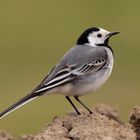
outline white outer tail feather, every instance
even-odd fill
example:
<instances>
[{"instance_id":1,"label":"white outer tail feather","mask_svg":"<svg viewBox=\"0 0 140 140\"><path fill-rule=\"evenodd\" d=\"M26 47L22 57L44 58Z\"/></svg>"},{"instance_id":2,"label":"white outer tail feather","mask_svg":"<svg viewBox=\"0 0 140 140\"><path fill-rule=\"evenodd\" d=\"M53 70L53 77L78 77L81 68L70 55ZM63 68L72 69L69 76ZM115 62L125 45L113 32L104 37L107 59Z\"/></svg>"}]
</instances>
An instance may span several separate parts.
<instances>
[{"instance_id":1,"label":"white outer tail feather","mask_svg":"<svg viewBox=\"0 0 140 140\"><path fill-rule=\"evenodd\" d=\"M10 113L24 105L29 102L35 99L36 98L37 98L37 96L35 97L30 98L26 100L21 103L19 101L19 105L17 101L17 105L12 107L12 106L7 109L4 111L0 113L0 119L4 118L6 116Z\"/></svg>"}]
</instances>

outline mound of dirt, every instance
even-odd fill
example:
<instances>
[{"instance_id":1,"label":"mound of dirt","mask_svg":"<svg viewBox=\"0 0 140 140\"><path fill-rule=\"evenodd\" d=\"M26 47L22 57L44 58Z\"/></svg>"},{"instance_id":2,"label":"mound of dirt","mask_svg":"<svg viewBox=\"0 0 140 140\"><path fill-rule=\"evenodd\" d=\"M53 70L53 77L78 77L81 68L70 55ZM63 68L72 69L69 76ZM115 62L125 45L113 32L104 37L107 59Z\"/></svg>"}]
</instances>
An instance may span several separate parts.
<instances>
[{"instance_id":1,"label":"mound of dirt","mask_svg":"<svg viewBox=\"0 0 140 140\"><path fill-rule=\"evenodd\" d=\"M45 126L45 127L38 135L34 136L30 135L22 136L21 140L136 140L136 136L135 132L134 132L131 127L133 126L123 124L118 117L118 112L116 109L112 109L111 107L103 105L102 105L95 107L93 110L93 114L89 114L86 112L81 110L82 114L83 115L78 115L73 112L69 113L64 117L63 118L55 117L52 122L48 125Z\"/></svg>"},{"instance_id":2,"label":"mound of dirt","mask_svg":"<svg viewBox=\"0 0 140 140\"><path fill-rule=\"evenodd\" d=\"M78 115L74 112L69 112L66 116L59 118L61 117L55 117L51 123L45 126L41 132L40 132L35 136L31 135L27 135L21 136L20 140L140 140L140 106L135 107L131 114L130 119L130 124L124 124L119 118L118 112L117 110L105 105L99 105L92 109L93 113L94 114L89 114L84 110L80 110L81 114L82 115ZM0 131L0 140L14 140L12 137L5 132L4 131Z\"/></svg>"}]
</instances>

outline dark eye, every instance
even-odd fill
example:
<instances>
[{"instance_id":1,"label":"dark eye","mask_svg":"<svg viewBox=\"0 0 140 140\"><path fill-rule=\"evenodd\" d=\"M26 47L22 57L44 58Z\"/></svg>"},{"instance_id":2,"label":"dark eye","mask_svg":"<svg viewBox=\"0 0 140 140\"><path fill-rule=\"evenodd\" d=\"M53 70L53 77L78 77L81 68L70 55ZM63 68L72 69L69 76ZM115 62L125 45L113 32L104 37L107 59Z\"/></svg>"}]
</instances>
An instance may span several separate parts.
<instances>
[{"instance_id":1,"label":"dark eye","mask_svg":"<svg viewBox=\"0 0 140 140\"><path fill-rule=\"evenodd\" d=\"M102 34L97 34L97 37L101 38L102 36Z\"/></svg>"}]
</instances>

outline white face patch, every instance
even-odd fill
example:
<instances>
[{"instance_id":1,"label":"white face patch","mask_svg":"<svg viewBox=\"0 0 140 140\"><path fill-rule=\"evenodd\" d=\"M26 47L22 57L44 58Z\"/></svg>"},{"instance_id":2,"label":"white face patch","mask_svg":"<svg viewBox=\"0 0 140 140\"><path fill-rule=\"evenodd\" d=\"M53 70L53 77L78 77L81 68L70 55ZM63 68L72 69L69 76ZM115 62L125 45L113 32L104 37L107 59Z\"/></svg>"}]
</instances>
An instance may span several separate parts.
<instances>
[{"instance_id":1,"label":"white face patch","mask_svg":"<svg viewBox=\"0 0 140 140\"><path fill-rule=\"evenodd\" d=\"M110 32L105 30L101 28L98 28L101 30L97 31L94 31L88 35L90 36L86 37L88 38L89 43L86 44L89 45L93 47L98 47L97 43L98 44L103 44L107 38L107 36Z\"/></svg>"}]
</instances>

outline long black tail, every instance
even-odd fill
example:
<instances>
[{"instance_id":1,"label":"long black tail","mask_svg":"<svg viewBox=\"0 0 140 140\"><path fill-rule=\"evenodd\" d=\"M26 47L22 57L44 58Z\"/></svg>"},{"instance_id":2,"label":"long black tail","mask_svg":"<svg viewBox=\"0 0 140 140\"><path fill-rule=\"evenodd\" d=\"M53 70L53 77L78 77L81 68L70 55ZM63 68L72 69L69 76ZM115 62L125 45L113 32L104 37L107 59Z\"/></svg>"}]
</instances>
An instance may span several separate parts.
<instances>
[{"instance_id":1,"label":"long black tail","mask_svg":"<svg viewBox=\"0 0 140 140\"><path fill-rule=\"evenodd\" d=\"M4 117L13 111L17 109L28 102L29 102L37 97L35 94L31 93L32 94L29 94L21 99L17 102L2 112L0 114L0 119Z\"/></svg>"}]
</instances>

